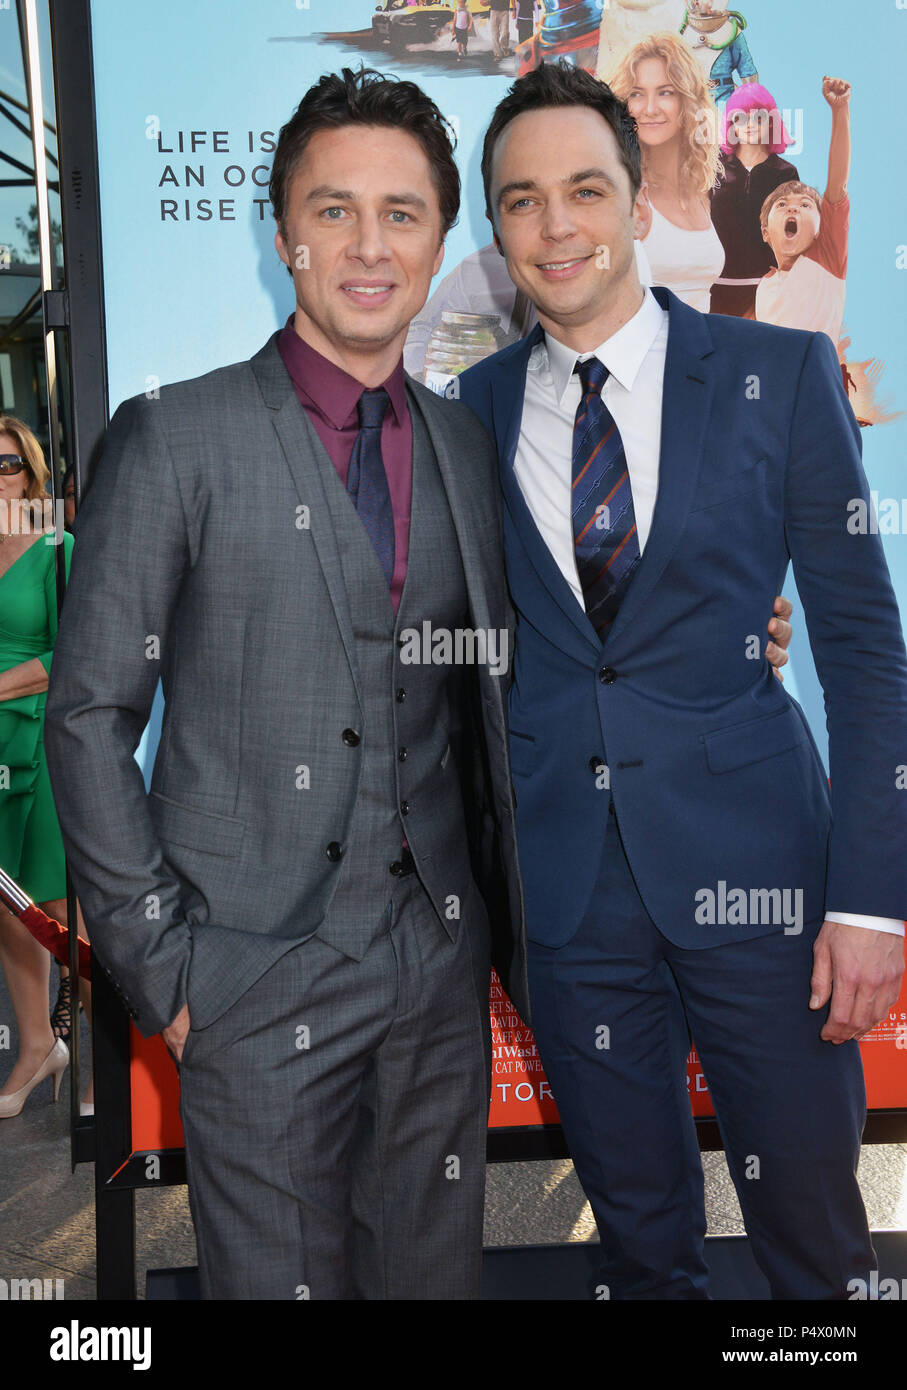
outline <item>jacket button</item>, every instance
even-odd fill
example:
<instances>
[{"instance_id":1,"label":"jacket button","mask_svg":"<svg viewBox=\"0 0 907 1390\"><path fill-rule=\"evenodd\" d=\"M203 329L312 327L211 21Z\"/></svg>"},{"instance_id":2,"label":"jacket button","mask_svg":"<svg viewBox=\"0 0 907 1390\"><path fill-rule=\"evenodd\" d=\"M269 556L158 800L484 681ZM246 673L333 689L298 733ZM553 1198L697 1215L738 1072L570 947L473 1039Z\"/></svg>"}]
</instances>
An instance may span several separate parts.
<instances>
[{"instance_id":1,"label":"jacket button","mask_svg":"<svg viewBox=\"0 0 907 1390\"><path fill-rule=\"evenodd\" d=\"M599 673L599 679L603 684L610 685L616 681L618 674L614 668L607 666L601 669Z\"/></svg>"},{"instance_id":2,"label":"jacket button","mask_svg":"<svg viewBox=\"0 0 907 1390\"><path fill-rule=\"evenodd\" d=\"M343 743L350 748L358 746L361 740L358 732L351 728L345 728L341 735Z\"/></svg>"},{"instance_id":3,"label":"jacket button","mask_svg":"<svg viewBox=\"0 0 907 1390\"><path fill-rule=\"evenodd\" d=\"M398 761L402 763L406 760L408 753L407 747L399 747L397 757Z\"/></svg>"},{"instance_id":4,"label":"jacket button","mask_svg":"<svg viewBox=\"0 0 907 1390\"><path fill-rule=\"evenodd\" d=\"M602 770L605 766L605 758L600 756L598 757L592 757L589 761L589 768L595 775L599 775Z\"/></svg>"},{"instance_id":5,"label":"jacket button","mask_svg":"<svg viewBox=\"0 0 907 1390\"><path fill-rule=\"evenodd\" d=\"M399 703L403 703L406 697L405 688L401 687L396 690L396 701Z\"/></svg>"},{"instance_id":6,"label":"jacket button","mask_svg":"<svg viewBox=\"0 0 907 1390\"><path fill-rule=\"evenodd\" d=\"M326 848L326 855L331 862L337 862L342 858L343 850L339 842L330 842Z\"/></svg>"},{"instance_id":7,"label":"jacket button","mask_svg":"<svg viewBox=\"0 0 907 1390\"><path fill-rule=\"evenodd\" d=\"M405 816L409 814L410 808L410 804L408 800L401 801L400 807L401 813Z\"/></svg>"},{"instance_id":8,"label":"jacket button","mask_svg":"<svg viewBox=\"0 0 907 1390\"><path fill-rule=\"evenodd\" d=\"M401 861L395 860L389 866L389 871L391 875L398 876L403 872L403 865Z\"/></svg>"}]
</instances>

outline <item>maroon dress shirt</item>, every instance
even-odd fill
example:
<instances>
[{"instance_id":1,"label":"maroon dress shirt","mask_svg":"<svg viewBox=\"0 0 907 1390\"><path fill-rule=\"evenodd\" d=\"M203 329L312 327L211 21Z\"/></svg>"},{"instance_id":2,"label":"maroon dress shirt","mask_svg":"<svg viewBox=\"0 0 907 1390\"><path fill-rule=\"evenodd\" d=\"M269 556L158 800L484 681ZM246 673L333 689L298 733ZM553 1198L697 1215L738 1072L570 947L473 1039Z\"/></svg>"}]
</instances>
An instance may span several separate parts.
<instances>
[{"instance_id":1,"label":"maroon dress shirt","mask_svg":"<svg viewBox=\"0 0 907 1390\"><path fill-rule=\"evenodd\" d=\"M359 428L357 404L365 387L341 368L320 354L296 333L292 314L278 338L278 347L299 399L345 486L353 447ZM412 425L405 390L402 356L392 374L382 384L391 401L383 419L381 439L382 456L387 476L394 520L395 562L390 588L390 594L395 614L398 609L407 567L412 490Z\"/></svg>"}]
</instances>

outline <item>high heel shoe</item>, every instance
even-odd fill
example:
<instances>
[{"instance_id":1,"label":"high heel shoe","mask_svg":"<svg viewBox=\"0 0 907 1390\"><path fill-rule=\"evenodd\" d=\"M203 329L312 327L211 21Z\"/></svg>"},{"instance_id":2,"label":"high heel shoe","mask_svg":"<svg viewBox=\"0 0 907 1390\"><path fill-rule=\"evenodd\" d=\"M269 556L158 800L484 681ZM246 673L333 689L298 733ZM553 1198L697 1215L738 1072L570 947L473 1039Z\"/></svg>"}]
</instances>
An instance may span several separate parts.
<instances>
[{"instance_id":1,"label":"high heel shoe","mask_svg":"<svg viewBox=\"0 0 907 1390\"><path fill-rule=\"evenodd\" d=\"M69 1064L69 1049L61 1039L57 1038L51 1050L31 1079L23 1086L14 1092L6 1095L0 1095L0 1119L14 1117L20 1113L29 1094L48 1076L53 1076L53 1101L57 1102L63 1073Z\"/></svg>"},{"instance_id":2,"label":"high heel shoe","mask_svg":"<svg viewBox=\"0 0 907 1390\"><path fill-rule=\"evenodd\" d=\"M61 976L56 1002L50 1017L51 1027L56 1036L68 1044L72 1031L72 1005L70 976Z\"/></svg>"}]
</instances>

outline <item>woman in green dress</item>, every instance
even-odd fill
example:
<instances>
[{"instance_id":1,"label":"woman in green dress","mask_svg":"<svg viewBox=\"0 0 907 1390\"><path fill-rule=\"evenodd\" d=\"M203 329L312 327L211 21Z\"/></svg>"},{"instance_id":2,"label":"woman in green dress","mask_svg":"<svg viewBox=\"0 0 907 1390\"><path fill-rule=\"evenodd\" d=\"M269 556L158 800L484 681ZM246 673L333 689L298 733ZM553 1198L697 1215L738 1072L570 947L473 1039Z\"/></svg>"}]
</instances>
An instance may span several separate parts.
<instances>
[{"instance_id":1,"label":"woman in green dress","mask_svg":"<svg viewBox=\"0 0 907 1390\"><path fill-rule=\"evenodd\" d=\"M48 915L66 924L64 852L43 750L44 706L57 624L54 530L52 519L44 517L48 472L40 445L28 427L14 417L0 414L0 865ZM15 1065L0 1087L0 1120L19 1113L32 1088L52 1077L54 1100L70 1055L65 1042L54 1036L49 1016L49 954L14 916L0 905L0 958L18 1024L19 1052ZM73 537L64 532L65 563L68 576ZM90 1112L90 1088L81 1109Z\"/></svg>"}]
</instances>

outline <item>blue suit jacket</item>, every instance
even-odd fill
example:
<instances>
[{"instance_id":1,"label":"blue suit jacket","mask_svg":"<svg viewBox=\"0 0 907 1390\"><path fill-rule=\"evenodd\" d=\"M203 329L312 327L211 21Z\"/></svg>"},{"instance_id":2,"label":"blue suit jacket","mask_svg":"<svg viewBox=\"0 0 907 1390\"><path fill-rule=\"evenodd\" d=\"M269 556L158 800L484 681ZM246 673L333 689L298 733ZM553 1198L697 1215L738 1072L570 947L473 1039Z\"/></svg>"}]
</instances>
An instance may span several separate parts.
<instances>
[{"instance_id":1,"label":"blue suit jacket","mask_svg":"<svg viewBox=\"0 0 907 1390\"><path fill-rule=\"evenodd\" d=\"M897 764L907 762L907 662L898 610L878 535L850 535L848 502L868 496L857 426L844 393L834 349L828 337L695 312L663 288L653 293L669 312L658 489L652 528L636 575L604 644L600 643L532 519L513 469L529 354L541 329L461 375L460 394L497 440L503 490L506 567L518 624L509 709L518 842L530 939L559 946L573 935L595 885L609 798L593 768L606 760L623 843L642 898L660 931L678 945L702 948L786 927L767 896L744 925L708 921L701 890L724 891L771 889L802 891L802 921L811 922L828 909L902 918L907 910L907 792L896 790ZM804 715L748 638L765 647L767 621L792 559L828 713L831 789Z\"/></svg>"}]
</instances>

